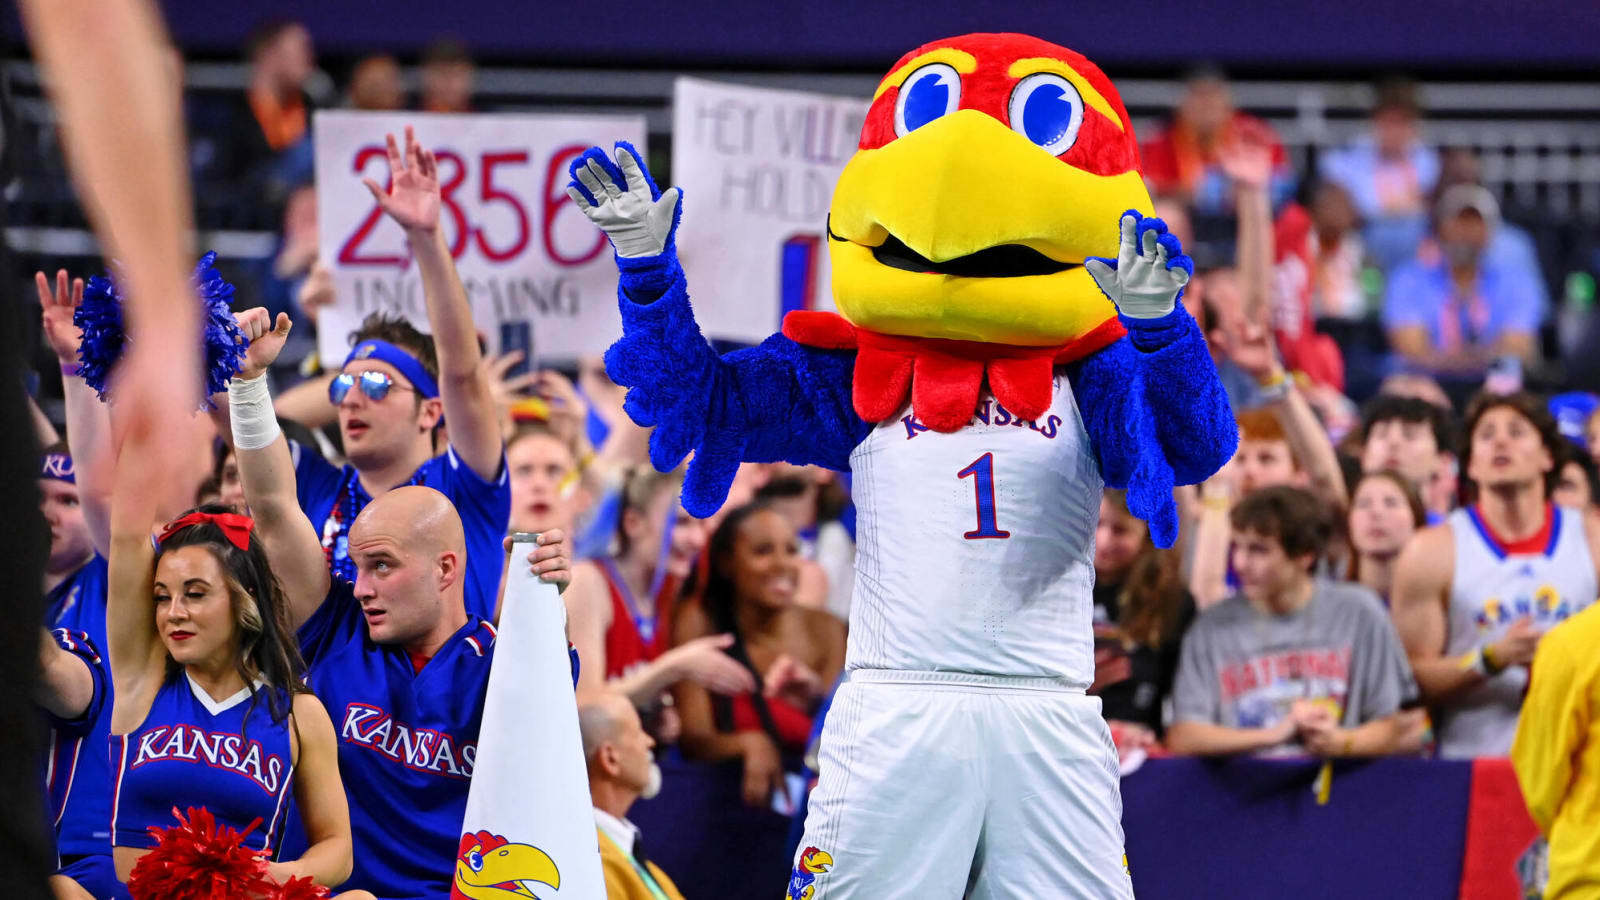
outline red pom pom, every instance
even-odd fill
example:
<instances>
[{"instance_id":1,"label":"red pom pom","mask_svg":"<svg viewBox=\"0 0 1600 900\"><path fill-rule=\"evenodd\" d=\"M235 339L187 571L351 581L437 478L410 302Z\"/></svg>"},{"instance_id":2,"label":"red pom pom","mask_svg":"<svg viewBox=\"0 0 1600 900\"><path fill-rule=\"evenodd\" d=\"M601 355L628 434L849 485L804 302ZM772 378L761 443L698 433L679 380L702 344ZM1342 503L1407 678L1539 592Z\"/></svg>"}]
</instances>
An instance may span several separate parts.
<instances>
[{"instance_id":1,"label":"red pom pom","mask_svg":"<svg viewBox=\"0 0 1600 900\"><path fill-rule=\"evenodd\" d=\"M266 900L323 900L329 896L329 889L316 884L310 876L293 878L276 888L274 892L268 894Z\"/></svg>"},{"instance_id":2,"label":"red pom pom","mask_svg":"<svg viewBox=\"0 0 1600 900\"><path fill-rule=\"evenodd\" d=\"M138 860L126 885L134 900L235 900L255 897L278 889L267 875L267 865L262 852L245 847L243 841L262 821L258 818L241 833L227 826L218 826L210 812L203 808L188 808L188 818L173 810L179 824L168 828L152 827L149 832L157 839L157 846Z\"/></svg>"}]
</instances>

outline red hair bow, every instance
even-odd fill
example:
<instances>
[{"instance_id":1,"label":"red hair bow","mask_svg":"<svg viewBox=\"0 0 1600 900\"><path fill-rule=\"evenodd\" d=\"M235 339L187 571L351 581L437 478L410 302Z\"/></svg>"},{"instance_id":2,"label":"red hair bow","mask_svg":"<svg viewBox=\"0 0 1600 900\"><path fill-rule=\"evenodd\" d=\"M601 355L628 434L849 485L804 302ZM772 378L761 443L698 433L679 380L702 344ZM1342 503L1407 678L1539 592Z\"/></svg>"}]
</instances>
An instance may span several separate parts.
<instances>
[{"instance_id":1,"label":"red hair bow","mask_svg":"<svg viewBox=\"0 0 1600 900\"><path fill-rule=\"evenodd\" d=\"M243 552L248 550L250 536L254 523L251 517L236 513L208 513L196 511L186 514L168 524L158 538L158 543L164 543L177 532L190 526L208 523L216 525L223 533L227 540Z\"/></svg>"}]
</instances>

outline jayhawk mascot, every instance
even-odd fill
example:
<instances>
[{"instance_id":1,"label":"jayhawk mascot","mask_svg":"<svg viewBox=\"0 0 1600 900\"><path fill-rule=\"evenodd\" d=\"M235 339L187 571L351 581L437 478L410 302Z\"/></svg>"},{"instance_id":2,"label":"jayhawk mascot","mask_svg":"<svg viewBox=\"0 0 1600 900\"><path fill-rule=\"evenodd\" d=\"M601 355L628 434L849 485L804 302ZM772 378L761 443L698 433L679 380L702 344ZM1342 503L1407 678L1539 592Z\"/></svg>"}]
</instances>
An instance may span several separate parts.
<instances>
[{"instance_id":1,"label":"jayhawk mascot","mask_svg":"<svg viewBox=\"0 0 1600 900\"><path fill-rule=\"evenodd\" d=\"M666 471L692 453L682 496L687 511L703 517L719 509L740 462L786 461L852 471L858 542L846 671L825 726L802 848L828 855L824 872L796 859L815 898L1132 896L1122 848L1116 754L1089 687L1093 677L1093 544L1103 486L1122 488L1160 546L1170 546L1178 531L1173 486L1201 482L1231 457L1237 441L1232 415L1197 325L1177 301L1193 264L1150 209L1130 120L1111 81L1079 53L1017 34L974 34L934 42L907 53L878 85L855 153L840 176L827 223L837 313L793 312L762 345L718 356L695 325L674 238L683 211L678 189L659 191L631 146L590 150L574 161L569 195L610 238L616 253L623 334L605 356L610 377L628 389L625 410L651 433L651 461Z\"/></svg>"}]
</instances>

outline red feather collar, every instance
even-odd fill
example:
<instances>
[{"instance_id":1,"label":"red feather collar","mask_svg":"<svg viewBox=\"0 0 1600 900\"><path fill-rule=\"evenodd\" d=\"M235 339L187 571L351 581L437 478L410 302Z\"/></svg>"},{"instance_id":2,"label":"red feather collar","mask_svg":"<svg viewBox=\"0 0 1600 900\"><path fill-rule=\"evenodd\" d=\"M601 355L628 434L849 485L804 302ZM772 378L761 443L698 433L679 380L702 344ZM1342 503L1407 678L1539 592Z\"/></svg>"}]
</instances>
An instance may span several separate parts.
<instances>
[{"instance_id":1,"label":"red feather collar","mask_svg":"<svg viewBox=\"0 0 1600 900\"><path fill-rule=\"evenodd\" d=\"M1127 332L1119 320L1113 317L1087 334L1059 346L1036 347L889 335L858 329L837 313L801 310L788 313L783 322L783 334L800 344L826 349L857 351L852 390L853 408L864 421L877 424L898 412L910 397L913 412L921 423L940 432L954 432L971 421L986 376L996 400L1021 420L1042 418L1052 401L1052 374L1054 366L1072 362L1111 344Z\"/></svg>"}]
</instances>

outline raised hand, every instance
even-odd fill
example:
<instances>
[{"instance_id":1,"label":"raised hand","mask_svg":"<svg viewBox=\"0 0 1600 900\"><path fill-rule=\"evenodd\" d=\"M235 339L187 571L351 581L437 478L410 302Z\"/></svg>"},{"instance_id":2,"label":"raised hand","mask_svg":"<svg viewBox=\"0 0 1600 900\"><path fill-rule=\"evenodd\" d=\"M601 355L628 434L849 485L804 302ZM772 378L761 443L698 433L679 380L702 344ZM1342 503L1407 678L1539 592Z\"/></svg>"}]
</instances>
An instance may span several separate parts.
<instances>
[{"instance_id":1,"label":"raised hand","mask_svg":"<svg viewBox=\"0 0 1600 900\"><path fill-rule=\"evenodd\" d=\"M617 144L614 165L599 148L592 148L574 161L569 170L574 179L567 187L567 193L590 220L606 233L619 257L636 258L660 255L671 243L678 219L681 192L675 187L663 192L658 191L643 164L628 145Z\"/></svg>"},{"instance_id":2,"label":"raised hand","mask_svg":"<svg viewBox=\"0 0 1600 900\"><path fill-rule=\"evenodd\" d=\"M1253 189L1263 189L1268 185L1273 171L1272 148L1261 136L1247 133L1236 137L1218 147L1218 161L1224 173L1238 185Z\"/></svg>"},{"instance_id":3,"label":"raised hand","mask_svg":"<svg viewBox=\"0 0 1600 900\"><path fill-rule=\"evenodd\" d=\"M292 326L288 314L280 312L274 325L270 313L265 308L257 307L235 314L235 320L249 342L245 358L237 378L248 380L261 376L276 360L283 348Z\"/></svg>"},{"instance_id":4,"label":"raised hand","mask_svg":"<svg viewBox=\"0 0 1600 900\"><path fill-rule=\"evenodd\" d=\"M42 321L44 336L61 363L71 363L76 360L82 333L74 322L74 314L82 299L85 284L81 278L72 279L69 291L67 271L62 269L57 272L53 291L46 275L42 271L36 272L35 280L42 311Z\"/></svg>"},{"instance_id":5,"label":"raised hand","mask_svg":"<svg viewBox=\"0 0 1600 900\"><path fill-rule=\"evenodd\" d=\"M588 407L572 382L563 374L554 370L543 370L537 374L537 391L540 397L546 401L549 407L549 421L552 428L568 440L574 440L583 433L588 412Z\"/></svg>"},{"instance_id":6,"label":"raised hand","mask_svg":"<svg viewBox=\"0 0 1600 900\"><path fill-rule=\"evenodd\" d=\"M1179 295L1193 273L1193 263L1182 251L1178 239L1169 233L1163 220L1152 217L1147 218L1134 210L1127 210L1120 219L1120 240L1118 258L1088 257L1084 264L1097 285L1124 315L1134 318L1159 318L1173 311Z\"/></svg>"},{"instance_id":7,"label":"raised hand","mask_svg":"<svg viewBox=\"0 0 1600 900\"><path fill-rule=\"evenodd\" d=\"M420 147L415 140L413 127L407 126L405 130L405 150L402 154L392 133L385 136L390 172L390 185L387 192L372 179L363 178L363 182L381 208L407 231L433 232L438 228L441 204L440 186L436 159L433 153Z\"/></svg>"}]
</instances>

